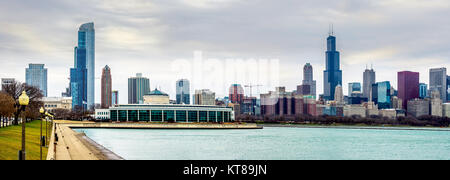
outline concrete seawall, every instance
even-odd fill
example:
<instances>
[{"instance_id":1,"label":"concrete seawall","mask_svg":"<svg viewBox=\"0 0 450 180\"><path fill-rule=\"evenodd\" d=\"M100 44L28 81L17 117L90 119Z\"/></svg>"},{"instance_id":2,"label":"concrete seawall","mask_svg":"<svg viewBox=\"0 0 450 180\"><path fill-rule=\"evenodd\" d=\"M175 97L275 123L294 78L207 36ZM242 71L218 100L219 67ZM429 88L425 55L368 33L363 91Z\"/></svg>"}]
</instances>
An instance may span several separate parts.
<instances>
[{"instance_id":1,"label":"concrete seawall","mask_svg":"<svg viewBox=\"0 0 450 180\"><path fill-rule=\"evenodd\" d=\"M50 143L47 158L47 160L122 160L123 158L115 154L111 151L92 140L83 133L76 132L71 128L106 128L129 129L262 129L263 127L255 124L247 123L242 124L234 123L217 124L201 123L100 123L88 122L66 121L54 121L54 125L52 131L52 135L50 139Z\"/></svg>"}]
</instances>

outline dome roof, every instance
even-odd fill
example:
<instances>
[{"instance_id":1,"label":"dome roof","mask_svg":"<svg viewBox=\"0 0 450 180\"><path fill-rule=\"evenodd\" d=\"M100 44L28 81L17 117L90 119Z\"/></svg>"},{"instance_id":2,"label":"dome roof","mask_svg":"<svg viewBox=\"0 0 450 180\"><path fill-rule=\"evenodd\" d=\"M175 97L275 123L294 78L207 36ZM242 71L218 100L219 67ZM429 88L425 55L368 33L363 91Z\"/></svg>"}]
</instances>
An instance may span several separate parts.
<instances>
[{"instance_id":1,"label":"dome roof","mask_svg":"<svg viewBox=\"0 0 450 180\"><path fill-rule=\"evenodd\" d=\"M148 95L158 95L163 96L167 96L169 95L161 91L156 88L156 89L147 94Z\"/></svg>"}]
</instances>

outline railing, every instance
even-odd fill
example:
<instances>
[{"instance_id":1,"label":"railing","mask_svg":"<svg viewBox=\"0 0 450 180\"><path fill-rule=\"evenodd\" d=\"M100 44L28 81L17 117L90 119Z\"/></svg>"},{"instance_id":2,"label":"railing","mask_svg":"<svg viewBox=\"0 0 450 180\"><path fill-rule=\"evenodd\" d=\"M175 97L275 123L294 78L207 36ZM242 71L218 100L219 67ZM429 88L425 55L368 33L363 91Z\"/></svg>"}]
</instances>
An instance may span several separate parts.
<instances>
[{"instance_id":1,"label":"railing","mask_svg":"<svg viewBox=\"0 0 450 180\"><path fill-rule=\"evenodd\" d=\"M56 123L53 122L52 125L51 137L49 143L48 149L47 160L55 160L56 158L56 144L58 140L57 135L55 131L56 127Z\"/></svg>"}]
</instances>

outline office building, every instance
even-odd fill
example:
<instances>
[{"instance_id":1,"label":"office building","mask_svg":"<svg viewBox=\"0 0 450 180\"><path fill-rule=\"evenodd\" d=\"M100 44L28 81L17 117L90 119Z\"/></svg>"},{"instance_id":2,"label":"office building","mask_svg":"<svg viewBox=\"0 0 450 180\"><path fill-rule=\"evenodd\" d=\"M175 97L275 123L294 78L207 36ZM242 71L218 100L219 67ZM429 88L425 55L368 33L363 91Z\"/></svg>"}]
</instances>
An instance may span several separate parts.
<instances>
[{"instance_id":1,"label":"office building","mask_svg":"<svg viewBox=\"0 0 450 180\"><path fill-rule=\"evenodd\" d=\"M65 109L71 111L72 109L72 98L70 97L43 97L41 101L42 101L45 109L46 110L50 112L52 112L56 109Z\"/></svg>"},{"instance_id":2,"label":"office building","mask_svg":"<svg viewBox=\"0 0 450 180\"><path fill-rule=\"evenodd\" d=\"M243 102L244 98L244 90L240 84L232 84L229 89L229 98L231 102L232 103L236 104L241 104Z\"/></svg>"},{"instance_id":3,"label":"office building","mask_svg":"<svg viewBox=\"0 0 450 180\"><path fill-rule=\"evenodd\" d=\"M190 104L190 84L189 80L185 79L181 79L176 82L176 103L179 104Z\"/></svg>"},{"instance_id":4,"label":"office building","mask_svg":"<svg viewBox=\"0 0 450 180\"><path fill-rule=\"evenodd\" d=\"M441 98L439 91L436 89L435 89L431 91L430 108L430 115L435 116L437 116L442 117L443 115L443 101L439 98Z\"/></svg>"},{"instance_id":5,"label":"office building","mask_svg":"<svg viewBox=\"0 0 450 180\"><path fill-rule=\"evenodd\" d=\"M391 88L390 83L389 81L385 81L383 82L379 82L372 85L372 101L377 105L379 109L388 109L392 108L391 97Z\"/></svg>"},{"instance_id":6,"label":"office building","mask_svg":"<svg viewBox=\"0 0 450 180\"><path fill-rule=\"evenodd\" d=\"M78 46L74 49L76 49L75 59L83 61L86 71L86 79L85 77L86 83L86 106L90 109L95 106L95 35L94 22L89 22L91 23L82 24L79 29L78 34ZM84 67L79 67L82 68ZM79 72L82 73L84 72Z\"/></svg>"},{"instance_id":7,"label":"office building","mask_svg":"<svg viewBox=\"0 0 450 180\"><path fill-rule=\"evenodd\" d=\"M194 96L194 104L197 105L215 105L215 93L211 91L208 89L203 89L201 90L196 90Z\"/></svg>"},{"instance_id":8,"label":"office building","mask_svg":"<svg viewBox=\"0 0 450 180\"><path fill-rule=\"evenodd\" d=\"M40 89L44 97L47 97L47 68L44 68L44 64L29 64L29 66L30 67L26 68L26 84Z\"/></svg>"},{"instance_id":9,"label":"office building","mask_svg":"<svg viewBox=\"0 0 450 180\"><path fill-rule=\"evenodd\" d=\"M447 73L446 68L442 67L443 68L433 68L429 70L429 89L431 90L435 90L439 91L441 100L446 101L447 97Z\"/></svg>"},{"instance_id":10,"label":"office building","mask_svg":"<svg viewBox=\"0 0 450 180\"><path fill-rule=\"evenodd\" d=\"M4 86L15 83L15 79L13 78L1 78L1 90L3 90L3 86Z\"/></svg>"},{"instance_id":11,"label":"office building","mask_svg":"<svg viewBox=\"0 0 450 180\"><path fill-rule=\"evenodd\" d=\"M406 111L409 107L407 102L412 99L419 98L419 73L417 72L403 71L402 72L398 72L398 82L397 80L398 86L398 98L399 98L403 101L402 104L404 105L408 105L405 107Z\"/></svg>"},{"instance_id":12,"label":"office building","mask_svg":"<svg viewBox=\"0 0 450 180\"><path fill-rule=\"evenodd\" d=\"M112 105L120 104L119 103L119 91L115 90L116 91L112 91L112 102L111 100Z\"/></svg>"},{"instance_id":13,"label":"office building","mask_svg":"<svg viewBox=\"0 0 450 180\"><path fill-rule=\"evenodd\" d=\"M334 99L336 102L336 103L340 104L344 104L344 100L343 89L341 85L340 84L336 86L335 91L335 95Z\"/></svg>"},{"instance_id":14,"label":"office building","mask_svg":"<svg viewBox=\"0 0 450 180\"><path fill-rule=\"evenodd\" d=\"M425 99L421 99L415 98L416 99L409 100L407 103L407 113L412 116L417 117L423 116L425 115L429 115L429 104L430 104L429 100Z\"/></svg>"},{"instance_id":15,"label":"office building","mask_svg":"<svg viewBox=\"0 0 450 180\"><path fill-rule=\"evenodd\" d=\"M143 101L143 97L144 95L149 93L150 89L150 82L148 78L142 76L142 73L138 73L137 72L136 77L132 77L128 78L128 104L141 104L145 101Z\"/></svg>"},{"instance_id":16,"label":"office building","mask_svg":"<svg viewBox=\"0 0 450 180\"><path fill-rule=\"evenodd\" d=\"M112 85L111 70L107 64L103 69L102 71L101 84L101 108L107 108L111 106L112 104Z\"/></svg>"},{"instance_id":17,"label":"office building","mask_svg":"<svg viewBox=\"0 0 450 180\"><path fill-rule=\"evenodd\" d=\"M313 116L316 115L316 101L314 96L310 95L299 95L293 92L287 92L285 87L277 87L275 91L270 91L266 94L260 94L260 107L261 115L265 116L282 115L295 115L308 114Z\"/></svg>"},{"instance_id":18,"label":"office building","mask_svg":"<svg viewBox=\"0 0 450 180\"><path fill-rule=\"evenodd\" d=\"M360 93L361 91L362 93L361 84L362 83L356 82L352 82L354 83L349 83L348 90L348 96L351 97L354 92Z\"/></svg>"},{"instance_id":19,"label":"office building","mask_svg":"<svg viewBox=\"0 0 450 180\"><path fill-rule=\"evenodd\" d=\"M326 64L326 69L324 72L324 92L323 96L324 100L334 100L335 90L337 85L342 85L342 72L340 69L340 55L338 51L336 51L336 37L334 37L331 33L327 39Z\"/></svg>"},{"instance_id":20,"label":"office building","mask_svg":"<svg viewBox=\"0 0 450 180\"><path fill-rule=\"evenodd\" d=\"M428 89L427 84L423 83L420 83L419 86L419 98L423 99L427 97L428 91L427 93Z\"/></svg>"},{"instance_id":21,"label":"office building","mask_svg":"<svg viewBox=\"0 0 450 180\"><path fill-rule=\"evenodd\" d=\"M316 97L316 82L317 81L313 80L313 68L311 64L307 62L303 68L303 78L302 85L304 90L303 91L301 94L306 95L311 95L315 97ZM310 89L305 89L305 88L309 88Z\"/></svg>"},{"instance_id":22,"label":"office building","mask_svg":"<svg viewBox=\"0 0 450 180\"><path fill-rule=\"evenodd\" d=\"M370 99L370 97L372 85L373 84L376 82L376 78L375 71L372 69L367 69L367 67L363 74L363 97Z\"/></svg>"}]
</instances>

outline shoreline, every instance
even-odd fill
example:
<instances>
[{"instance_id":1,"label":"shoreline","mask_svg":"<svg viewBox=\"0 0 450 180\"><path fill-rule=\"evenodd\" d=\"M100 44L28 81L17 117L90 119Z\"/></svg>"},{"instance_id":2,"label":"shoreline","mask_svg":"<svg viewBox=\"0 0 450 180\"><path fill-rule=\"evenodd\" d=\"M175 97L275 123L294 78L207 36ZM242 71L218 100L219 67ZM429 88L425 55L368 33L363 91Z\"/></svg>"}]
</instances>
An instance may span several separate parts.
<instances>
[{"instance_id":1,"label":"shoreline","mask_svg":"<svg viewBox=\"0 0 450 180\"><path fill-rule=\"evenodd\" d=\"M314 125L294 124L286 124L266 123L258 123L258 125L262 125L264 127L281 127L302 128L322 128L343 129L357 129L388 130L406 130L425 131L450 131L450 128L430 127L425 127L405 126L377 126L349 125Z\"/></svg>"}]
</instances>

